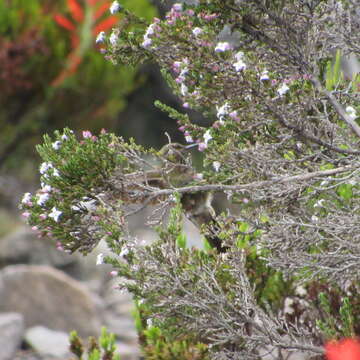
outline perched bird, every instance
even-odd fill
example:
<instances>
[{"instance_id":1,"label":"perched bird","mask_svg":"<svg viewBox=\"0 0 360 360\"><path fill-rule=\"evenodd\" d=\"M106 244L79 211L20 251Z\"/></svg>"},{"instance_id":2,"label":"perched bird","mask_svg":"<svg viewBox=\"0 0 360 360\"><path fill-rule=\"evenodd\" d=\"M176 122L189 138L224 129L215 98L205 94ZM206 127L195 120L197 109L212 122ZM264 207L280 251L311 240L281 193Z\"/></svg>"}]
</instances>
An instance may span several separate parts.
<instances>
[{"instance_id":1,"label":"perched bird","mask_svg":"<svg viewBox=\"0 0 360 360\"><path fill-rule=\"evenodd\" d=\"M162 148L159 152L159 154L163 159L163 173L170 186L180 187L181 186L185 186L193 182L196 172L191 164L191 160L189 156L189 150L198 144L194 144L186 146L176 143L169 143ZM212 206L213 194L209 191L200 191L202 192L187 193L181 194L181 204L187 218L200 229L204 225L216 224L215 217L216 216L215 211ZM227 248L223 246L221 241L216 234L208 236L207 240L212 247L216 248L218 252L225 252Z\"/></svg>"}]
</instances>

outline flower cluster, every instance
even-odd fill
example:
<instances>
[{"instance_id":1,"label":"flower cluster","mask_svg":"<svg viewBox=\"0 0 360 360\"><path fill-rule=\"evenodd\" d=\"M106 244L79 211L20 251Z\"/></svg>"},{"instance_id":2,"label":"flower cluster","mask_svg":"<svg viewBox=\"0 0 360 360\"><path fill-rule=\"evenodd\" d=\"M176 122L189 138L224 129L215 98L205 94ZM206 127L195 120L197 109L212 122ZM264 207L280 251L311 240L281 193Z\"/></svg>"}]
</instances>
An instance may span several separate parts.
<instances>
[{"instance_id":1,"label":"flower cluster","mask_svg":"<svg viewBox=\"0 0 360 360\"><path fill-rule=\"evenodd\" d=\"M52 236L62 239L58 249L71 252L79 248L86 253L92 245L87 243L87 248L78 243L91 236L86 228L90 223L99 229L99 237L103 213L98 198L94 197L93 189L98 189L100 197L106 174L109 175L118 163L114 151L115 138L103 130L99 136L94 135L89 131L83 131L82 138L79 142L71 130L65 129L63 133L57 131L55 141L46 135L44 145L37 148L45 161L40 166L39 170L41 177L41 187L35 194L27 193L23 196L21 203L23 215L34 230L38 232L40 236Z\"/></svg>"}]
</instances>

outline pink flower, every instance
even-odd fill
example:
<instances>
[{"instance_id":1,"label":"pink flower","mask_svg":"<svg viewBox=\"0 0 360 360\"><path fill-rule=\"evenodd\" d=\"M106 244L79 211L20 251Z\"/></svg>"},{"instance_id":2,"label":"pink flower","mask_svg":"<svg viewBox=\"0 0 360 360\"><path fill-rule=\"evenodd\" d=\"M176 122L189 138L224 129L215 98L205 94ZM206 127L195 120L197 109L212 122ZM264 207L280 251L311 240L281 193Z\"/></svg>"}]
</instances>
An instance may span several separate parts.
<instances>
[{"instance_id":1,"label":"pink flower","mask_svg":"<svg viewBox=\"0 0 360 360\"><path fill-rule=\"evenodd\" d=\"M201 153L202 152L207 148L207 144L206 144L203 142L202 142L198 144L198 149Z\"/></svg>"},{"instance_id":2,"label":"pink flower","mask_svg":"<svg viewBox=\"0 0 360 360\"><path fill-rule=\"evenodd\" d=\"M29 218L31 214L29 213L31 212L23 212L22 215L23 217L28 218Z\"/></svg>"},{"instance_id":3,"label":"pink flower","mask_svg":"<svg viewBox=\"0 0 360 360\"><path fill-rule=\"evenodd\" d=\"M92 137L92 133L89 131L84 131L82 132L83 138L91 138Z\"/></svg>"}]
</instances>

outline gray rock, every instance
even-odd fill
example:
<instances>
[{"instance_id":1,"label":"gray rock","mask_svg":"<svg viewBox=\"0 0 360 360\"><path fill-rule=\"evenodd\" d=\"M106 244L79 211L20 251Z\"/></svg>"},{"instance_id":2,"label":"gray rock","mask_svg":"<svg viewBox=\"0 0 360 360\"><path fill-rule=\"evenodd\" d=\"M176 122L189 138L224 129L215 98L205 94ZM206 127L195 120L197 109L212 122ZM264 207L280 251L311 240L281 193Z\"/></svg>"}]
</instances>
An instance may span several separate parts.
<instances>
[{"instance_id":1,"label":"gray rock","mask_svg":"<svg viewBox=\"0 0 360 360\"><path fill-rule=\"evenodd\" d=\"M69 348L70 345L69 340L69 335L64 332L51 330L45 327L41 326L36 326L28 329L25 334L25 340L28 345L37 353L41 355L49 355L54 357L61 358L71 355Z\"/></svg>"},{"instance_id":2,"label":"gray rock","mask_svg":"<svg viewBox=\"0 0 360 360\"><path fill-rule=\"evenodd\" d=\"M23 316L18 313L0 313L0 360L12 360L17 350L21 343L24 331L24 323Z\"/></svg>"},{"instance_id":3,"label":"gray rock","mask_svg":"<svg viewBox=\"0 0 360 360\"><path fill-rule=\"evenodd\" d=\"M7 312L11 311L23 314L26 327L42 325L55 330L61 330L67 332L75 329L80 335L85 337L98 334L101 325L99 312L99 308L96 303L92 294L78 281L71 278L62 272L47 266L13 265L5 268L0 271L0 311Z\"/></svg>"},{"instance_id":4,"label":"gray rock","mask_svg":"<svg viewBox=\"0 0 360 360\"><path fill-rule=\"evenodd\" d=\"M38 238L34 231L32 231L28 226L21 226L11 233L0 239L0 267L3 266L19 263L33 264L52 265L55 267L64 267L76 262L77 258L76 256L67 254L56 249L54 240L47 238Z\"/></svg>"},{"instance_id":5,"label":"gray rock","mask_svg":"<svg viewBox=\"0 0 360 360\"><path fill-rule=\"evenodd\" d=\"M119 316L109 312L105 316L105 324L109 332L114 333L118 339L127 343L137 343L138 335L135 328L134 320L128 317L124 316Z\"/></svg>"},{"instance_id":6,"label":"gray rock","mask_svg":"<svg viewBox=\"0 0 360 360\"><path fill-rule=\"evenodd\" d=\"M140 358L140 351L138 346L136 345L130 345L125 343L119 342L117 344L116 342L116 347L117 351L116 352L120 354L121 360L139 360Z\"/></svg>"}]
</instances>

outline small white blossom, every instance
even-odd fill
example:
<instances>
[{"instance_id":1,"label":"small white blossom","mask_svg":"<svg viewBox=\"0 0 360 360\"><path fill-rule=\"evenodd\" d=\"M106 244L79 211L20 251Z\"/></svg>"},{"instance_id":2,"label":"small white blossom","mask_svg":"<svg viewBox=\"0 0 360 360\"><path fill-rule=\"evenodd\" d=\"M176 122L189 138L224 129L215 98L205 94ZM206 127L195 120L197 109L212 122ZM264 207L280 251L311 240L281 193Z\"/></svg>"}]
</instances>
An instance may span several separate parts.
<instances>
[{"instance_id":1,"label":"small white blossom","mask_svg":"<svg viewBox=\"0 0 360 360\"><path fill-rule=\"evenodd\" d=\"M68 140L68 136L65 134L64 133L61 137L62 140L64 141Z\"/></svg>"},{"instance_id":2,"label":"small white blossom","mask_svg":"<svg viewBox=\"0 0 360 360\"><path fill-rule=\"evenodd\" d=\"M244 56L244 53L242 51L238 51L240 52L237 52L234 56L237 61L243 60Z\"/></svg>"},{"instance_id":3,"label":"small white blossom","mask_svg":"<svg viewBox=\"0 0 360 360\"><path fill-rule=\"evenodd\" d=\"M207 145L210 140L214 138L211 136L210 129L208 129L204 134L203 136L205 144Z\"/></svg>"},{"instance_id":4,"label":"small white blossom","mask_svg":"<svg viewBox=\"0 0 360 360\"><path fill-rule=\"evenodd\" d=\"M270 79L268 74L268 70L265 70L261 73L260 77L260 81L265 81Z\"/></svg>"},{"instance_id":5,"label":"small white blossom","mask_svg":"<svg viewBox=\"0 0 360 360\"><path fill-rule=\"evenodd\" d=\"M182 96L186 96L188 93L188 88L183 82L181 85L181 92Z\"/></svg>"},{"instance_id":6,"label":"small white blossom","mask_svg":"<svg viewBox=\"0 0 360 360\"><path fill-rule=\"evenodd\" d=\"M192 143L193 141L193 137L192 139L191 135L187 135L186 134L185 139L187 143Z\"/></svg>"},{"instance_id":7,"label":"small white blossom","mask_svg":"<svg viewBox=\"0 0 360 360\"><path fill-rule=\"evenodd\" d=\"M317 216L313 215L311 218L311 221L315 223L319 221L319 218Z\"/></svg>"},{"instance_id":8,"label":"small white blossom","mask_svg":"<svg viewBox=\"0 0 360 360\"><path fill-rule=\"evenodd\" d=\"M221 166L221 163L218 161L214 161L212 165L216 172L218 172Z\"/></svg>"},{"instance_id":9,"label":"small white blossom","mask_svg":"<svg viewBox=\"0 0 360 360\"><path fill-rule=\"evenodd\" d=\"M181 3L175 3L172 7L173 10L177 12L181 12L183 9L183 7Z\"/></svg>"},{"instance_id":10,"label":"small white blossom","mask_svg":"<svg viewBox=\"0 0 360 360\"><path fill-rule=\"evenodd\" d=\"M284 83L282 85L277 91L280 96L282 96L290 90L288 86Z\"/></svg>"},{"instance_id":11,"label":"small white blossom","mask_svg":"<svg viewBox=\"0 0 360 360\"><path fill-rule=\"evenodd\" d=\"M61 146L61 141L54 141L56 142L52 143L52 146L54 150L59 150Z\"/></svg>"},{"instance_id":12,"label":"small white blossom","mask_svg":"<svg viewBox=\"0 0 360 360\"><path fill-rule=\"evenodd\" d=\"M38 199L37 202L38 205L42 206L49 200L50 196L48 193L42 193L44 194L40 194Z\"/></svg>"},{"instance_id":13,"label":"small white blossom","mask_svg":"<svg viewBox=\"0 0 360 360\"><path fill-rule=\"evenodd\" d=\"M113 2L110 7L110 9L109 9L111 14L114 14L120 11L121 10L121 6L119 2L117 1L113 1Z\"/></svg>"},{"instance_id":14,"label":"small white blossom","mask_svg":"<svg viewBox=\"0 0 360 360\"><path fill-rule=\"evenodd\" d=\"M223 120L224 116L228 115L231 109L228 103L226 103L220 107L217 106L217 116L219 120Z\"/></svg>"},{"instance_id":15,"label":"small white blossom","mask_svg":"<svg viewBox=\"0 0 360 360\"><path fill-rule=\"evenodd\" d=\"M201 28L197 27L195 27L192 31L192 32L195 36L199 36L203 31Z\"/></svg>"},{"instance_id":16,"label":"small white blossom","mask_svg":"<svg viewBox=\"0 0 360 360\"><path fill-rule=\"evenodd\" d=\"M60 221L59 220L59 218L62 214L63 213L55 208L57 207L53 207L50 214L47 216L51 218L56 222Z\"/></svg>"},{"instance_id":17,"label":"small white blossom","mask_svg":"<svg viewBox=\"0 0 360 360\"><path fill-rule=\"evenodd\" d=\"M350 120L355 120L357 117L356 111L353 107L349 106L346 107L346 111L347 115L352 119Z\"/></svg>"},{"instance_id":18,"label":"small white blossom","mask_svg":"<svg viewBox=\"0 0 360 360\"><path fill-rule=\"evenodd\" d=\"M150 318L148 318L146 322L148 327L151 327L153 323L152 319Z\"/></svg>"},{"instance_id":19,"label":"small white blossom","mask_svg":"<svg viewBox=\"0 0 360 360\"><path fill-rule=\"evenodd\" d=\"M53 170L53 176L59 177L60 175L59 171L55 168Z\"/></svg>"},{"instance_id":20,"label":"small white blossom","mask_svg":"<svg viewBox=\"0 0 360 360\"><path fill-rule=\"evenodd\" d=\"M231 50L231 45L227 42L221 42L217 43L217 44L215 48L215 52L224 52L228 50Z\"/></svg>"},{"instance_id":21,"label":"small white blossom","mask_svg":"<svg viewBox=\"0 0 360 360\"><path fill-rule=\"evenodd\" d=\"M141 45L144 49L145 47L145 49L150 47L152 43L152 40L150 38L146 38Z\"/></svg>"},{"instance_id":22,"label":"small white blossom","mask_svg":"<svg viewBox=\"0 0 360 360\"><path fill-rule=\"evenodd\" d=\"M96 265L100 265L104 264L104 255L101 253L97 255Z\"/></svg>"},{"instance_id":23,"label":"small white blossom","mask_svg":"<svg viewBox=\"0 0 360 360\"><path fill-rule=\"evenodd\" d=\"M42 192L46 192L48 193L52 191L52 187L50 185L42 183L42 187L41 190Z\"/></svg>"},{"instance_id":24,"label":"small white blossom","mask_svg":"<svg viewBox=\"0 0 360 360\"><path fill-rule=\"evenodd\" d=\"M28 193L25 193L21 201L21 203L26 204L31 202L31 197L32 199L31 193L27 192Z\"/></svg>"},{"instance_id":25,"label":"small white blossom","mask_svg":"<svg viewBox=\"0 0 360 360\"><path fill-rule=\"evenodd\" d=\"M97 36L95 42L97 44L104 43L105 39L106 39L106 35L104 31L101 31Z\"/></svg>"},{"instance_id":26,"label":"small white blossom","mask_svg":"<svg viewBox=\"0 0 360 360\"><path fill-rule=\"evenodd\" d=\"M315 208L320 207L324 207L323 203L325 202L325 199L321 199L319 200L315 203L313 207Z\"/></svg>"},{"instance_id":27,"label":"small white blossom","mask_svg":"<svg viewBox=\"0 0 360 360\"><path fill-rule=\"evenodd\" d=\"M128 248L124 246L121 251L119 255L121 257L123 257L129 254L129 250Z\"/></svg>"},{"instance_id":28,"label":"small white blossom","mask_svg":"<svg viewBox=\"0 0 360 360\"><path fill-rule=\"evenodd\" d=\"M295 292L298 296L305 296L307 293L306 289L302 286L300 285L296 287Z\"/></svg>"},{"instance_id":29,"label":"small white blossom","mask_svg":"<svg viewBox=\"0 0 360 360\"><path fill-rule=\"evenodd\" d=\"M113 46L117 44L118 38L118 36L116 32L112 32L109 39L110 42Z\"/></svg>"},{"instance_id":30,"label":"small white blossom","mask_svg":"<svg viewBox=\"0 0 360 360\"><path fill-rule=\"evenodd\" d=\"M246 65L240 58L240 60L233 64L233 67L234 65L236 71L238 72L246 69Z\"/></svg>"},{"instance_id":31,"label":"small white blossom","mask_svg":"<svg viewBox=\"0 0 360 360\"><path fill-rule=\"evenodd\" d=\"M188 67L184 67L181 71L179 75L179 76L183 76L184 77L189 71Z\"/></svg>"},{"instance_id":32,"label":"small white blossom","mask_svg":"<svg viewBox=\"0 0 360 360\"><path fill-rule=\"evenodd\" d=\"M284 306L284 313L287 314L293 314L295 310L294 309L292 306L294 304L294 300L288 297L285 299Z\"/></svg>"},{"instance_id":33,"label":"small white blossom","mask_svg":"<svg viewBox=\"0 0 360 360\"><path fill-rule=\"evenodd\" d=\"M39 170L41 174L45 174L50 168L53 168L53 165L51 163L43 162L40 167L40 170Z\"/></svg>"},{"instance_id":34,"label":"small white blossom","mask_svg":"<svg viewBox=\"0 0 360 360\"><path fill-rule=\"evenodd\" d=\"M144 36L144 38L148 38L149 36L154 34L155 32L155 27L156 25L157 24L153 23L149 25Z\"/></svg>"}]
</instances>

